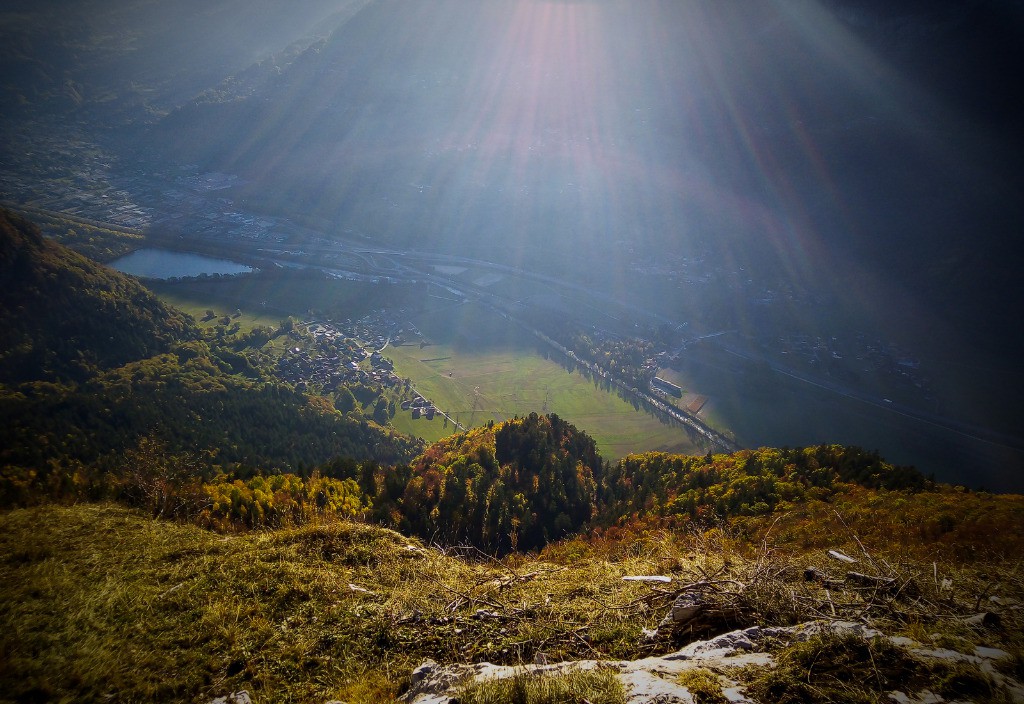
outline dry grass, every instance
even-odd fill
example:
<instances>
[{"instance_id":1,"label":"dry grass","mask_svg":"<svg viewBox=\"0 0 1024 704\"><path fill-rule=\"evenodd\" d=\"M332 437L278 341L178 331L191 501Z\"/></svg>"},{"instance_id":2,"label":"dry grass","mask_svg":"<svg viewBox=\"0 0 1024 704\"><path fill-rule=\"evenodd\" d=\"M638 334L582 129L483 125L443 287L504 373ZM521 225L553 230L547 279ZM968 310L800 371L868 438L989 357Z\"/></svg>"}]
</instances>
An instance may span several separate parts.
<instances>
[{"instance_id":1,"label":"dry grass","mask_svg":"<svg viewBox=\"0 0 1024 704\"><path fill-rule=\"evenodd\" d=\"M398 694L412 669L427 657L446 663L487 661L511 665L530 663L540 651L552 662L568 659L627 659L671 650L686 640L747 625L793 623L814 618L858 620L939 644L990 645L1022 653L1020 611L1003 609L1000 629L984 629L964 624L959 618L991 603L989 597L1024 599L1013 563L965 566L933 565L894 564L875 557L871 570L913 581L917 589L892 592L803 581L803 568L811 564L839 579L841 572L819 553L784 556L766 545L748 546L717 530L701 534L661 532L617 542L572 540L548 547L540 556L511 555L498 561L471 549L437 549L377 527L341 522L230 536L158 521L112 504L18 510L0 515L0 700L207 701L246 688L256 701L389 701ZM655 628L679 593L697 591L726 617L705 627L645 639L641 629ZM622 581L626 575L664 575L671 583Z\"/></svg>"},{"instance_id":2,"label":"dry grass","mask_svg":"<svg viewBox=\"0 0 1024 704\"><path fill-rule=\"evenodd\" d=\"M710 670L703 668L696 668L686 671L677 677L677 682L688 690L695 704L729 704L729 700L723 695L722 684L718 676Z\"/></svg>"},{"instance_id":3,"label":"dry grass","mask_svg":"<svg viewBox=\"0 0 1024 704\"><path fill-rule=\"evenodd\" d=\"M473 682L459 692L458 701L465 704L622 704L626 701L624 688L611 670L596 669L584 671L579 670L557 675L525 672L505 679L493 679Z\"/></svg>"},{"instance_id":4,"label":"dry grass","mask_svg":"<svg viewBox=\"0 0 1024 704\"><path fill-rule=\"evenodd\" d=\"M912 657L907 651L884 638L867 639L850 631L834 632L824 631L804 641L791 644L777 654L777 668L746 671L747 693L757 701L785 704L838 704L885 701L889 692L896 691L915 693L926 689L952 700L961 700L1011 703L1011 694L997 687L992 678L972 663L936 661L928 662Z\"/></svg>"},{"instance_id":5,"label":"dry grass","mask_svg":"<svg viewBox=\"0 0 1024 704\"><path fill-rule=\"evenodd\" d=\"M648 608L613 609L595 619L595 606L633 602L650 588L621 581L621 576L644 566L642 558L563 565L517 556L500 562L474 552L466 556L427 547L390 531L356 523L337 522L279 531L223 536L196 528L155 521L122 507L107 504L17 510L0 515L0 610L1 698L13 701L73 699L203 701L246 688L257 701L306 700L386 701L395 697L412 668L428 656L444 662L489 660L509 664L531 661L538 650L549 651L552 658L635 654L640 629L660 616Z\"/></svg>"}]
</instances>

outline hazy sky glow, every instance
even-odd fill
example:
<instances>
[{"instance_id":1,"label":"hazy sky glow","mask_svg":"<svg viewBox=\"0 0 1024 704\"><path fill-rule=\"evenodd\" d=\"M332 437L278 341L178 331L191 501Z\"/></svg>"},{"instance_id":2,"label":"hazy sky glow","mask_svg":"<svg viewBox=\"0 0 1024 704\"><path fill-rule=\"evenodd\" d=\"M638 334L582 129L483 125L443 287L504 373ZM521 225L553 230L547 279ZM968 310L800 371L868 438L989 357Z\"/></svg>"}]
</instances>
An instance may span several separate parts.
<instances>
[{"instance_id":1,"label":"hazy sky glow","mask_svg":"<svg viewBox=\"0 0 1024 704\"><path fill-rule=\"evenodd\" d=\"M65 76L72 75L86 117L106 127L145 104L136 131L106 133L173 170L185 165L239 176L230 194L239 209L293 218L326 236L490 261L626 301L642 322L667 321L706 330L735 330L737 344L777 353L783 336L862 338L931 365L928 411L1012 435L1022 411L1024 330L1007 322L1023 313L1019 281L1024 210L1021 86L1024 9L1009 1L747 0L304 0L285 13L274 0L185 0L173 9L131 0L102 3L38 3L40 36L22 36L16 25L36 11L24 1L17 19L0 25L0 41L36 52L0 90L12 106L46 98L66 110ZM863 419L817 421L831 412L826 401L792 437L736 420L750 442L850 441L872 445L877 427L844 435ZM735 399L737 415L751 403L744 380L725 374L712 393ZM890 454L935 444L924 435L880 448ZM837 372L852 384L867 383L863 365L851 363ZM956 462L990 452L987 447L938 451ZM864 427L881 424L876 408L863 408ZM81 53L46 50L66 37ZM1012 463L998 446L986 467Z\"/></svg>"}]
</instances>

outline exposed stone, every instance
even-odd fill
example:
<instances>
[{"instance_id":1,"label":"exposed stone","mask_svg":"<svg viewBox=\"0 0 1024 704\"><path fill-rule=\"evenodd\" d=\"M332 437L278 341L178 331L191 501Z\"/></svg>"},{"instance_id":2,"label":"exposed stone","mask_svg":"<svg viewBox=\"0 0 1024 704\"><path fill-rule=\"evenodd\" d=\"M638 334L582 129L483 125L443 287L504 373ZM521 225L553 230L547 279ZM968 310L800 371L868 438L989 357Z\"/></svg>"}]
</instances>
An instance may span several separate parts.
<instances>
[{"instance_id":1,"label":"exposed stone","mask_svg":"<svg viewBox=\"0 0 1024 704\"><path fill-rule=\"evenodd\" d=\"M810 582L823 582L827 579L827 575L823 572L813 567L809 567L804 570L804 580Z\"/></svg>"},{"instance_id":2,"label":"exposed stone","mask_svg":"<svg viewBox=\"0 0 1024 704\"><path fill-rule=\"evenodd\" d=\"M439 666L434 660L426 660L412 672L411 681L414 686L432 674Z\"/></svg>"},{"instance_id":3,"label":"exposed stone","mask_svg":"<svg viewBox=\"0 0 1024 704\"><path fill-rule=\"evenodd\" d=\"M697 592L686 592L678 597L673 603L669 612L658 626L659 629L667 627L676 627L684 625L698 616L704 609L706 605L703 596Z\"/></svg>"},{"instance_id":4,"label":"exposed stone","mask_svg":"<svg viewBox=\"0 0 1024 704\"><path fill-rule=\"evenodd\" d=\"M687 689L671 681L645 671L635 671L622 674L620 678L626 690L628 704L694 704L694 700Z\"/></svg>"},{"instance_id":5,"label":"exposed stone","mask_svg":"<svg viewBox=\"0 0 1024 704\"><path fill-rule=\"evenodd\" d=\"M240 690L242 691L232 693L225 696L216 698L209 703L211 704L252 704L251 698L247 690Z\"/></svg>"},{"instance_id":6,"label":"exposed stone","mask_svg":"<svg viewBox=\"0 0 1024 704\"><path fill-rule=\"evenodd\" d=\"M981 626L987 628L991 628L998 627L1001 623L1001 618L998 614L991 612L982 612L962 619L965 624L973 626Z\"/></svg>"},{"instance_id":7,"label":"exposed stone","mask_svg":"<svg viewBox=\"0 0 1024 704\"><path fill-rule=\"evenodd\" d=\"M846 631L867 639L879 637L886 638L918 659L943 659L977 665L1008 693L1012 701L1024 701L1024 690L1019 682L1003 675L992 663L1010 655L994 648L978 648L971 654L941 649L926 649L913 639L887 636L876 630L854 622L811 622L791 627L753 627L724 634L706 641L694 642L670 654L631 661L580 661L547 663L547 658L536 657L536 663L520 666L501 666L490 664L440 666L432 661L423 662L412 674L412 687L400 700L409 704L451 704L461 685L471 680L512 677L523 672L556 675L576 670L590 670L600 667L616 669L630 704L691 704L695 701L686 688L677 683L680 673L697 668L708 668L720 673L734 668L755 667L771 668L776 665L770 650L781 642L803 641L825 631ZM917 693L893 692L887 694L888 700L902 704L929 704L945 700L926 690ZM722 675L723 697L735 704L753 704L746 697L740 684Z\"/></svg>"},{"instance_id":8,"label":"exposed stone","mask_svg":"<svg viewBox=\"0 0 1024 704\"><path fill-rule=\"evenodd\" d=\"M600 666L617 668L630 704L691 704L693 700L688 691L673 681L681 672L697 667L716 667L769 666L773 664L770 654L758 651L758 643L768 636L790 635L795 629L760 628L756 627L722 635L712 640L694 643L672 654L633 661L600 662L591 660L515 667L488 664L439 666L432 661L426 661L413 671L411 688L400 700L412 704L449 704L461 685L469 679L503 678L524 672L559 674L577 669L588 670ZM727 682L733 695L730 702L746 702L735 682Z\"/></svg>"},{"instance_id":9,"label":"exposed stone","mask_svg":"<svg viewBox=\"0 0 1024 704\"><path fill-rule=\"evenodd\" d=\"M989 659L992 660L1001 660L1010 658L1011 654L1003 650L995 648L981 647L975 647L974 654L976 657Z\"/></svg>"}]
</instances>

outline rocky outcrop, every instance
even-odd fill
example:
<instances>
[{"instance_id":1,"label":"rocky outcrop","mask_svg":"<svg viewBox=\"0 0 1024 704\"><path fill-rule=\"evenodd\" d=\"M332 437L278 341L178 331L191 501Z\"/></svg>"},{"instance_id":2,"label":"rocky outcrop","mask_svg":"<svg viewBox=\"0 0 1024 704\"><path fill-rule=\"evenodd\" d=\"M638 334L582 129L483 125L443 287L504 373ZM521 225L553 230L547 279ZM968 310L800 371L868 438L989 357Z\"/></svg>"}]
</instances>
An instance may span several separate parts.
<instances>
[{"instance_id":1,"label":"rocky outcrop","mask_svg":"<svg viewBox=\"0 0 1024 704\"><path fill-rule=\"evenodd\" d=\"M1011 657L1005 651L989 648L977 648L971 655L950 650L928 648L908 638L886 636L876 630L852 622L811 622L791 627L753 627L724 634L709 640L692 643L670 654L631 661L600 661L590 660L518 666L505 666L483 663L442 666L432 661L425 662L412 673L410 689L400 699L407 704L452 704L460 689L473 680L503 679L529 672L538 676L566 674L574 670L613 668L625 690L628 704L694 704L695 700L688 689L680 683L680 676L699 667L717 673L722 687L722 694L730 703L755 703L745 695L741 682L729 675L746 666L775 667L773 652L782 644L801 641L828 630L854 633L866 639L887 638L892 644L906 649L911 656L921 660L938 659L975 665L989 676L1006 694L1009 701L1024 701L1024 686L996 668L994 664ZM918 692L894 691L888 694L890 700L909 704L946 701L940 696L926 690Z\"/></svg>"}]
</instances>

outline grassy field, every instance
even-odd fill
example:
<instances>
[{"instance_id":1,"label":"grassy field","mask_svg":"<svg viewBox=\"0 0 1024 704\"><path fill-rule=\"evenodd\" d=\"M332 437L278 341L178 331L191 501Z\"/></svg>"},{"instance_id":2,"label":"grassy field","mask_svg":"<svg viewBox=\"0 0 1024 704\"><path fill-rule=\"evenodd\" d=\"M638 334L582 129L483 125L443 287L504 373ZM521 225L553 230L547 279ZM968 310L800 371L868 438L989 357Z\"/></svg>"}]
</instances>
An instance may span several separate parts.
<instances>
[{"instance_id":1,"label":"grassy field","mask_svg":"<svg viewBox=\"0 0 1024 704\"><path fill-rule=\"evenodd\" d=\"M496 422L531 412L554 413L571 422L595 438L605 458L618 458L630 452L660 449L680 452L695 451L683 429L666 426L647 412L639 411L614 393L600 388L591 381L533 350L481 351L462 350L450 345L434 345L421 349L417 346L394 347L387 350L399 375L412 379L417 390L466 427L476 427L492 420ZM410 419L409 431L429 441L435 433L451 434L455 429L451 426L444 432L442 420Z\"/></svg>"},{"instance_id":2,"label":"grassy field","mask_svg":"<svg viewBox=\"0 0 1024 704\"><path fill-rule=\"evenodd\" d=\"M148 281L147 285L159 296L170 301L176 301L199 311L200 317L208 307L218 312L240 310L244 313L272 319L274 327L284 318L288 316L304 319L314 311L336 317L357 319L378 308L406 306L416 293L413 287L404 285L384 285L327 278L317 273L304 270L285 270L238 277L213 278L173 282Z\"/></svg>"},{"instance_id":3,"label":"grassy field","mask_svg":"<svg viewBox=\"0 0 1024 704\"><path fill-rule=\"evenodd\" d=\"M413 419L411 411L398 410L391 420L391 425L399 431L422 439L429 443L434 442L450 435L455 431L455 427L450 423L446 423L446 419L440 414L429 420L424 417Z\"/></svg>"},{"instance_id":4,"label":"grassy field","mask_svg":"<svg viewBox=\"0 0 1024 704\"><path fill-rule=\"evenodd\" d=\"M159 297L165 303L193 316L200 325L211 327L219 323L221 318L228 316L232 318L232 323L239 322L240 330L247 332L259 325L275 328L280 324L283 316L277 316L249 308L231 308L220 301L212 302L198 300L185 296L166 293L160 293ZM214 319L206 320L206 310L213 310L215 314Z\"/></svg>"},{"instance_id":5,"label":"grassy field","mask_svg":"<svg viewBox=\"0 0 1024 704\"><path fill-rule=\"evenodd\" d=\"M524 329L477 304L439 301L415 315L413 321L431 343L424 347L417 345L390 347L384 352L395 362L396 373L411 380L418 391L467 428L534 412L558 414L595 438L604 457L614 459L632 452L659 450L678 452L700 452L683 429L668 425L564 365L561 359ZM453 427L443 430L443 420L435 418L430 427L425 420L408 419L413 433L429 441L455 431ZM404 419L395 418L396 427L404 428Z\"/></svg>"}]
</instances>

